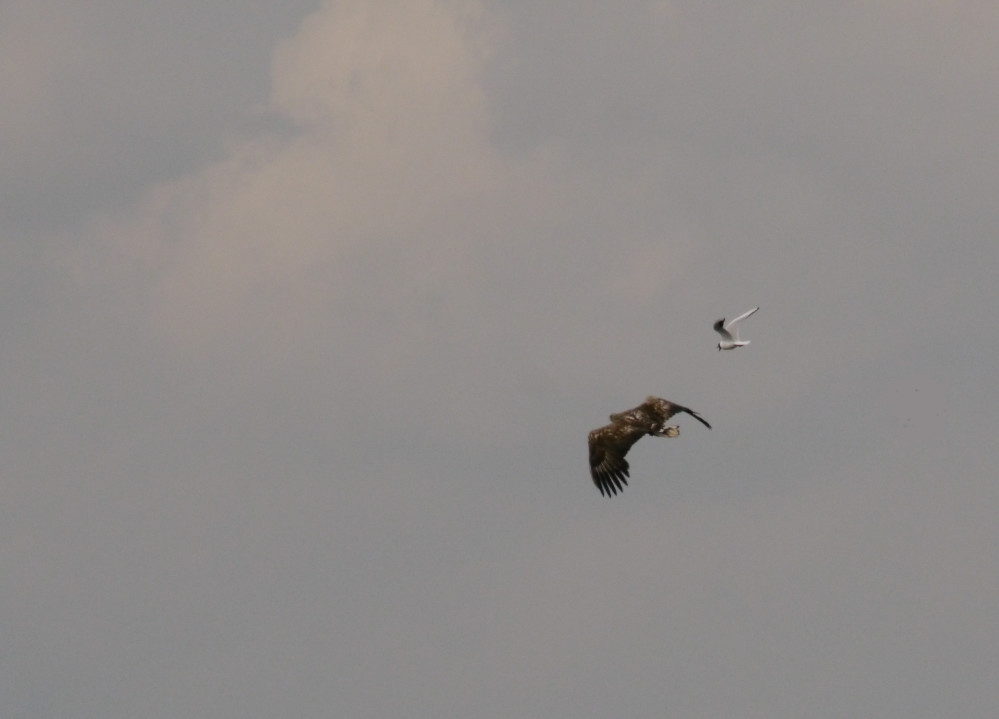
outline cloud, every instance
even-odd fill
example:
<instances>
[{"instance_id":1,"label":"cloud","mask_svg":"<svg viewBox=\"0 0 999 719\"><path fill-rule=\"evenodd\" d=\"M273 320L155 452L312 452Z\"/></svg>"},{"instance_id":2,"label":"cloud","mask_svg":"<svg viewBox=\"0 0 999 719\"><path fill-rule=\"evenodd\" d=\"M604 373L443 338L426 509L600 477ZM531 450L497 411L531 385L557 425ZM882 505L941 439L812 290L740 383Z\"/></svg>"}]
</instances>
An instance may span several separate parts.
<instances>
[{"instance_id":1,"label":"cloud","mask_svg":"<svg viewBox=\"0 0 999 719\"><path fill-rule=\"evenodd\" d=\"M141 298L158 339L173 352L200 354L240 340L275 345L302 338L332 317L359 332L358 325L383 315L402 324L415 296L464 271L468 241L437 234L471 197L487 193L501 171L489 146L485 102L477 77L487 47L475 3L442 4L428 1L399 4L327 3L274 53L271 109L292 131L260 133L233 139L227 158L193 174L155 188L125 216L105 218L96 231L109 255L95 264L117 268L118 277L144 277L153 283L148 297Z\"/></svg>"}]
</instances>

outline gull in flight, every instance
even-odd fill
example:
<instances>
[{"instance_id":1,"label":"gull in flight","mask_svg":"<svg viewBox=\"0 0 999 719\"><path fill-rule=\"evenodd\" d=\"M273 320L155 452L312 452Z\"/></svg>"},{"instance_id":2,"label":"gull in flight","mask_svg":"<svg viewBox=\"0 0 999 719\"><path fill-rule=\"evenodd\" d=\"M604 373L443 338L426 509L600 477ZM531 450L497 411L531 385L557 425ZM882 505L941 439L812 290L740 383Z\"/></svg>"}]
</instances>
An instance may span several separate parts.
<instances>
[{"instance_id":1,"label":"gull in flight","mask_svg":"<svg viewBox=\"0 0 999 719\"><path fill-rule=\"evenodd\" d=\"M725 318L720 319L714 323L714 330L720 334L722 339L717 346L719 350L732 350L750 344L750 340L740 340L738 330L737 323L747 318L759 310L759 307L756 307L730 321L726 325ZM734 338L731 331L734 327Z\"/></svg>"},{"instance_id":2,"label":"gull in flight","mask_svg":"<svg viewBox=\"0 0 999 719\"><path fill-rule=\"evenodd\" d=\"M654 396L649 396L643 404L627 411L610 415L611 424L591 431L588 437L591 477L602 494L609 497L622 490L629 476L629 465L624 456L642 436L675 437L679 435L679 427L667 426L666 421L675 414L682 412L689 414L711 430L711 425L696 412L688 408Z\"/></svg>"}]
</instances>

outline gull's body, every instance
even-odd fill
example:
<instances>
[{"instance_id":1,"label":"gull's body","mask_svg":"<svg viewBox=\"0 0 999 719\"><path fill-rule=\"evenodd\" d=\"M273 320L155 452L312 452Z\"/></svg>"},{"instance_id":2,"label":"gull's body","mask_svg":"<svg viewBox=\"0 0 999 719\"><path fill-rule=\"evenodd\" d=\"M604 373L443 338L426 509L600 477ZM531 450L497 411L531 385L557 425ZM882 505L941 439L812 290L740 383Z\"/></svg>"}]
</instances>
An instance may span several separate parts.
<instances>
[{"instance_id":1,"label":"gull's body","mask_svg":"<svg viewBox=\"0 0 999 719\"><path fill-rule=\"evenodd\" d=\"M747 318L759 310L759 307L756 307L726 323L725 318L720 319L714 323L714 329L721 335L721 339L717 346L719 350L731 350L751 344L749 340L741 340L739 337L738 323Z\"/></svg>"},{"instance_id":2,"label":"gull's body","mask_svg":"<svg viewBox=\"0 0 999 719\"><path fill-rule=\"evenodd\" d=\"M650 395L643 404L630 410L610 415L611 424L591 431L588 438L591 477L602 494L609 497L623 489L629 475L629 465L625 458L632 445L645 435L664 437L676 437L679 433L678 426L666 426L666 421L675 414L682 412L689 414L710 429L711 425L692 409Z\"/></svg>"}]
</instances>

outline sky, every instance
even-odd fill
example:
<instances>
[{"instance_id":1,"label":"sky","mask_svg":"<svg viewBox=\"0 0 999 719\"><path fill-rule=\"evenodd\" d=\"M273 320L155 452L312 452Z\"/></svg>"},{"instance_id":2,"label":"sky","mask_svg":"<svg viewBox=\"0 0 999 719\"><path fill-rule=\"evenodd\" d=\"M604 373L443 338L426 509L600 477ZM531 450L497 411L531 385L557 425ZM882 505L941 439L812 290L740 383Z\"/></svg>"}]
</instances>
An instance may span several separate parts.
<instances>
[{"instance_id":1,"label":"sky","mask_svg":"<svg viewBox=\"0 0 999 719\"><path fill-rule=\"evenodd\" d=\"M999 5L971 0L853 3L519 0L222 0L208 5L190 0L0 0L0 453L0 712L6 718L534 717L989 718L999 715L999 495L995 445L999 192ZM631 451L631 485L607 500L588 477L586 434L652 393L698 410L714 429L679 414L679 438L641 440ZM749 347L718 353L712 322L761 306L742 328Z\"/></svg>"}]
</instances>

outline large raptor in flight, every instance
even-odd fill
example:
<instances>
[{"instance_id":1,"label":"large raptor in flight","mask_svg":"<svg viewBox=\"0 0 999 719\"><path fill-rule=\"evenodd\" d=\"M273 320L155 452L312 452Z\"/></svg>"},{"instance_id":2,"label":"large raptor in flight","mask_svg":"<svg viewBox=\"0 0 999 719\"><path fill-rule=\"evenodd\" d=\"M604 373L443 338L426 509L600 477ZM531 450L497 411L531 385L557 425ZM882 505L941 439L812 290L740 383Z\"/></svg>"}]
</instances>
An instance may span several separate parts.
<instances>
[{"instance_id":1,"label":"large raptor in flight","mask_svg":"<svg viewBox=\"0 0 999 719\"><path fill-rule=\"evenodd\" d=\"M588 438L591 473L594 482L603 495L610 497L623 489L629 476L629 465L624 456L642 436L677 437L680 428L664 424L669 418L680 412L689 414L710 429L711 425L696 412L688 408L654 396L649 396L643 404L627 411L610 415L611 423L590 432Z\"/></svg>"}]
</instances>

